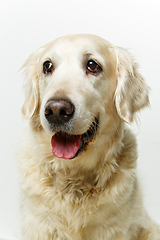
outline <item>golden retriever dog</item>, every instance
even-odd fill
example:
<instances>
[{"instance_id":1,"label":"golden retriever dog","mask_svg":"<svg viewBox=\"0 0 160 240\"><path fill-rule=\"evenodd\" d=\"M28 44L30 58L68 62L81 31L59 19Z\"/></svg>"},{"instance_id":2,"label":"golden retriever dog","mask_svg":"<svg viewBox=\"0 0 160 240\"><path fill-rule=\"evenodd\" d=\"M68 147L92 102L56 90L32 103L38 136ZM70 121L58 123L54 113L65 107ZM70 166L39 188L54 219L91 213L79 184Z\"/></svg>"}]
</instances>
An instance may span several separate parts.
<instances>
[{"instance_id":1,"label":"golden retriever dog","mask_svg":"<svg viewBox=\"0 0 160 240\"><path fill-rule=\"evenodd\" d=\"M127 123L131 123L135 118L135 114L142 108L149 105L148 87L138 71L138 67L128 52L121 48L116 47L98 36L81 34L62 37L42 47L30 56L23 67L25 75L25 100L22 110L24 116L28 121L25 133L19 149L18 160L21 194L21 232L23 240L149 240L160 240L160 229L149 217L144 208L136 169L137 159L137 145L135 137L127 126Z\"/></svg>"}]
</instances>

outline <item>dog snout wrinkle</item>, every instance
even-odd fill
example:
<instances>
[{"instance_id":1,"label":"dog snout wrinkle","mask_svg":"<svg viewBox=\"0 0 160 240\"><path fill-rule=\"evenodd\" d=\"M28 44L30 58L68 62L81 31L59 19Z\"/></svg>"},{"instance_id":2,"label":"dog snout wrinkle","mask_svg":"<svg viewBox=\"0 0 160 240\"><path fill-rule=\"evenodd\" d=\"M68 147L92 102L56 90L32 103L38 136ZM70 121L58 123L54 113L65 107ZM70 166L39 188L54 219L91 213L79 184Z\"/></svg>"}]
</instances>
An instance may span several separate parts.
<instances>
[{"instance_id":1,"label":"dog snout wrinkle","mask_svg":"<svg viewBox=\"0 0 160 240\"><path fill-rule=\"evenodd\" d=\"M66 123L73 117L74 113L74 106L70 101L61 99L52 99L47 102L45 108L45 116L47 120L50 124L54 124L61 125L61 124Z\"/></svg>"}]
</instances>

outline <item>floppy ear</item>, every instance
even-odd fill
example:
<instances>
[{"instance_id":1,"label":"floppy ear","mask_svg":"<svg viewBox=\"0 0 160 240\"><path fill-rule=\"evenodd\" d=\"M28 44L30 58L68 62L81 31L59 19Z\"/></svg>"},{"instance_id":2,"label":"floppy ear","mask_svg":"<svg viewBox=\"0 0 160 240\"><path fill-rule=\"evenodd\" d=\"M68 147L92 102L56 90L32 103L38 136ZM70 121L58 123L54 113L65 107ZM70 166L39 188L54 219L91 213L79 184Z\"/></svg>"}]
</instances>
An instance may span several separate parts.
<instances>
[{"instance_id":1,"label":"floppy ear","mask_svg":"<svg viewBox=\"0 0 160 240\"><path fill-rule=\"evenodd\" d=\"M149 105L149 95L148 97L149 88L142 77L139 73L138 70L138 66L133 60L127 51L124 50L120 48L116 48L117 58L117 86L115 94L115 103L117 111L119 115L122 119L128 123L130 123L133 121L135 113L141 109L142 108Z\"/></svg>"},{"instance_id":2,"label":"floppy ear","mask_svg":"<svg viewBox=\"0 0 160 240\"><path fill-rule=\"evenodd\" d=\"M25 100L22 108L22 112L25 118L28 119L32 118L34 115L38 107L39 101L39 63L41 54L43 50L41 47L39 50L35 52L30 56L22 67L23 70L24 68L25 80L24 86L25 94Z\"/></svg>"}]
</instances>

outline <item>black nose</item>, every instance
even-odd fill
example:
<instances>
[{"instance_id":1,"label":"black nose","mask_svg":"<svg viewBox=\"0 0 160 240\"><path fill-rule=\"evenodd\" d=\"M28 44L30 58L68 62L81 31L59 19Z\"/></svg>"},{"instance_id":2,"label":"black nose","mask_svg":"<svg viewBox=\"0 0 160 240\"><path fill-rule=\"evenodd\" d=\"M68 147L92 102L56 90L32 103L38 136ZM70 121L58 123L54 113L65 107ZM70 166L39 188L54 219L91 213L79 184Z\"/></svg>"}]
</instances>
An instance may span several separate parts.
<instances>
[{"instance_id":1,"label":"black nose","mask_svg":"<svg viewBox=\"0 0 160 240\"><path fill-rule=\"evenodd\" d=\"M56 124L60 125L67 122L73 117L74 111L74 106L70 101L61 99L52 99L47 102L45 108L45 116L48 122L52 124Z\"/></svg>"}]
</instances>

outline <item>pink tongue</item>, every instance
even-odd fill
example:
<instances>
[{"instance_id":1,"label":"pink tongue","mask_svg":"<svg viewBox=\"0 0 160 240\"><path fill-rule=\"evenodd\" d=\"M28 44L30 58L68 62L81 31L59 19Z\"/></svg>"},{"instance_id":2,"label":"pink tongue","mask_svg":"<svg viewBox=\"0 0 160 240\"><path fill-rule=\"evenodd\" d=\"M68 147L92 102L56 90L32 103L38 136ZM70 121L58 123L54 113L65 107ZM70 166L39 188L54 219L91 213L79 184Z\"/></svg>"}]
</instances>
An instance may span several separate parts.
<instances>
[{"instance_id":1,"label":"pink tongue","mask_svg":"<svg viewBox=\"0 0 160 240\"><path fill-rule=\"evenodd\" d=\"M51 141L52 147L52 151L55 156L59 158L69 159L73 158L76 154L80 146L81 138L80 140L80 135L71 135L64 133L58 132L60 133L57 133L53 136L52 137Z\"/></svg>"}]
</instances>

